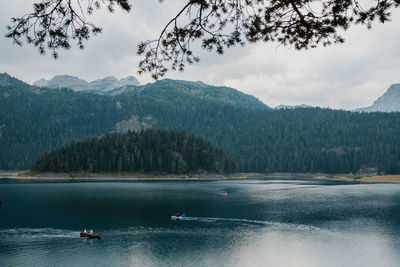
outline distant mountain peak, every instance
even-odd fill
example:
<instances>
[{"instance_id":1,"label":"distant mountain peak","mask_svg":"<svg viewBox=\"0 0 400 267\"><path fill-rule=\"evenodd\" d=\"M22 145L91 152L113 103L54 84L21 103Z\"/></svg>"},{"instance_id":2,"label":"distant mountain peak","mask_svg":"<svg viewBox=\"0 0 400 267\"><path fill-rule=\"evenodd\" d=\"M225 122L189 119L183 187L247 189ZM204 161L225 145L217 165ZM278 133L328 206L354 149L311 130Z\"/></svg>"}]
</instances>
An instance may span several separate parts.
<instances>
[{"instance_id":1,"label":"distant mountain peak","mask_svg":"<svg viewBox=\"0 0 400 267\"><path fill-rule=\"evenodd\" d=\"M140 84L138 80L137 81L136 77L132 76L128 76L128 77L123 78L119 80L120 84L123 86L128 85L132 85L139 86Z\"/></svg>"},{"instance_id":2,"label":"distant mountain peak","mask_svg":"<svg viewBox=\"0 0 400 267\"><path fill-rule=\"evenodd\" d=\"M312 108L312 106L304 104L300 104L298 105L279 105L274 108L276 110L288 109L305 108Z\"/></svg>"},{"instance_id":3,"label":"distant mountain peak","mask_svg":"<svg viewBox=\"0 0 400 267\"><path fill-rule=\"evenodd\" d=\"M43 78L33 83L33 85L41 87L58 88L69 88L75 91L87 91L106 92L121 87L129 85L139 86L140 84L138 80L134 76L130 76L123 78L119 80L114 76L109 76L89 82L86 81L75 76L67 75L55 75L52 79L48 80L44 79Z\"/></svg>"},{"instance_id":4,"label":"distant mountain peak","mask_svg":"<svg viewBox=\"0 0 400 267\"><path fill-rule=\"evenodd\" d=\"M352 111L363 112L400 112L400 84L392 84L383 95L376 100L374 101L372 105L364 108L359 108Z\"/></svg>"},{"instance_id":5,"label":"distant mountain peak","mask_svg":"<svg viewBox=\"0 0 400 267\"><path fill-rule=\"evenodd\" d=\"M52 88L68 88L72 89L76 91L82 91L91 90L91 89L87 82L75 76L65 75L56 75L48 82L47 87Z\"/></svg>"},{"instance_id":6,"label":"distant mountain peak","mask_svg":"<svg viewBox=\"0 0 400 267\"><path fill-rule=\"evenodd\" d=\"M49 82L50 81L43 78L42 78L38 80L33 83L34 86L42 87L46 87L48 84Z\"/></svg>"}]
</instances>

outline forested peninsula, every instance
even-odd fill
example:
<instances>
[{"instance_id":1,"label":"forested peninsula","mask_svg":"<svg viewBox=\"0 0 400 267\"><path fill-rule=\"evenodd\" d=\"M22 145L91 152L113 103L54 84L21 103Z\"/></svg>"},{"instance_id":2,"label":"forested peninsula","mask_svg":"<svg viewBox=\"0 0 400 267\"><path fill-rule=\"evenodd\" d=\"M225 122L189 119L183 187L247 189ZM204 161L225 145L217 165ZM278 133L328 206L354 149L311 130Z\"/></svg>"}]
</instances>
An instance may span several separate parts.
<instances>
[{"instance_id":1,"label":"forested peninsula","mask_svg":"<svg viewBox=\"0 0 400 267\"><path fill-rule=\"evenodd\" d=\"M181 131L163 130L154 130L150 129L139 132L130 132L123 134L114 133L98 138L94 138L71 144L51 152L41 155L33 166L32 170L40 172L77 172L81 171L94 173L105 172L109 173L116 172L140 172L166 174L171 173L176 174L213 172L214 173L230 173L237 172L238 168L238 164L233 158L229 157L222 151L203 139Z\"/></svg>"}]
</instances>

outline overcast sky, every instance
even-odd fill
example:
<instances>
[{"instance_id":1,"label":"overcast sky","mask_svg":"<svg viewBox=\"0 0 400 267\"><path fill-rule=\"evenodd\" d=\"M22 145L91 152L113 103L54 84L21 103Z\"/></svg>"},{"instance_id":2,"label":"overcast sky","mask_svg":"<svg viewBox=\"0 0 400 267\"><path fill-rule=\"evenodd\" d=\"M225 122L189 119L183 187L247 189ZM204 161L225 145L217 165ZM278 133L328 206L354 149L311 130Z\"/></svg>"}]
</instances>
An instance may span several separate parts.
<instances>
[{"instance_id":1,"label":"overcast sky","mask_svg":"<svg viewBox=\"0 0 400 267\"><path fill-rule=\"evenodd\" d=\"M188 66L184 72L169 72L166 77L175 79L201 81L209 84L229 86L257 97L266 104L273 107L282 104L294 105L303 104L341 109L351 109L370 105L377 98L393 83L400 83L400 9L393 13L392 22L373 26L373 30L368 30L363 26L354 27L344 34L346 40L345 44L305 51L299 51L274 44L261 43L244 47L239 47L229 50L222 56L200 50L201 62L196 65ZM59 74L73 75L89 81L113 75L119 78L134 74L142 84L153 82L149 75L138 76L136 72L139 59L136 53L137 44L141 41L156 38L164 24L170 20L185 0L167 0L160 4L157 0L132 0L133 10L129 13L118 11L114 14L110 14L103 9L92 16L94 21L104 29L102 34L88 41L84 50L74 49L60 53L60 58L55 60L49 55L42 56L38 54L37 49L30 46L17 47L10 40L3 37L11 17L21 15L32 10L33 0L2 0L0 4L0 72L6 72L24 81L31 83L43 77L48 79Z\"/></svg>"}]
</instances>

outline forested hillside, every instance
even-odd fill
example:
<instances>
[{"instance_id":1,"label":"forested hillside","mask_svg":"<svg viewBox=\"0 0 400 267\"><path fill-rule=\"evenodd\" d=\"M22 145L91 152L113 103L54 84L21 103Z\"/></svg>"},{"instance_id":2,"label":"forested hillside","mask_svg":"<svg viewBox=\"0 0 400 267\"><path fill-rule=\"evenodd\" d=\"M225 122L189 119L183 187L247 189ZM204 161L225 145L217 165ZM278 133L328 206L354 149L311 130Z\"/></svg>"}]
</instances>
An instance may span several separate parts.
<instances>
[{"instance_id":1,"label":"forested hillside","mask_svg":"<svg viewBox=\"0 0 400 267\"><path fill-rule=\"evenodd\" d=\"M0 87L0 169L28 169L40 153L54 149L74 140L80 140L92 136L97 136L112 130L116 122L126 117L122 112L113 112L117 110L115 100L108 97L74 92L67 90L58 90L32 87L26 85L17 87Z\"/></svg>"},{"instance_id":2,"label":"forested hillside","mask_svg":"<svg viewBox=\"0 0 400 267\"><path fill-rule=\"evenodd\" d=\"M152 112L153 116L159 118L157 126L162 128L167 127L184 130L204 137L237 158L240 170L246 172L312 172L345 173L356 172L362 167L373 167L384 173L400 173L400 113L356 113L316 108L272 111L252 111L232 108L228 106L201 105L193 111L190 107L173 108L169 110L166 106Z\"/></svg>"},{"instance_id":3,"label":"forested hillside","mask_svg":"<svg viewBox=\"0 0 400 267\"><path fill-rule=\"evenodd\" d=\"M253 96L248 95L229 87L221 86L213 86L200 82L196 82L177 80L165 79L141 86L128 86L112 90L106 93L108 95L115 95L124 92L130 92L130 96L135 95L142 97L151 97L152 101L163 102L170 104L177 102L190 103L187 99L193 99L222 104L227 104L239 108L262 110L272 109Z\"/></svg>"},{"instance_id":4,"label":"forested hillside","mask_svg":"<svg viewBox=\"0 0 400 267\"><path fill-rule=\"evenodd\" d=\"M246 105L237 105L238 100L232 102L220 100L223 94L215 98L205 97L208 93L200 92L191 92L187 87L181 94L176 88L182 87L182 80L174 89L169 90L168 86L174 88L174 80L165 80L165 84L157 82L145 89L139 87L126 93L113 96L106 96L33 87L23 84L0 86L0 169L30 168L39 154L58 148L73 141L78 141L116 131L138 130L150 128L183 130L204 138L237 159L240 171L251 172L257 171L350 173L356 172L362 167L373 167L384 173L400 173L400 113L358 113L316 108L305 108L278 110L269 110L265 108L246 108Z\"/></svg>"},{"instance_id":5,"label":"forested hillside","mask_svg":"<svg viewBox=\"0 0 400 267\"><path fill-rule=\"evenodd\" d=\"M129 132L125 134L111 134L98 138L94 138L71 144L50 153L46 153L37 160L32 169L35 171L66 172L80 171L95 172L144 172L167 173L195 173L207 171L214 173L228 173L237 172L238 168L237 163L233 158L226 156L222 150L216 148L208 142L198 137L182 132L149 129L144 131L137 132Z\"/></svg>"}]
</instances>

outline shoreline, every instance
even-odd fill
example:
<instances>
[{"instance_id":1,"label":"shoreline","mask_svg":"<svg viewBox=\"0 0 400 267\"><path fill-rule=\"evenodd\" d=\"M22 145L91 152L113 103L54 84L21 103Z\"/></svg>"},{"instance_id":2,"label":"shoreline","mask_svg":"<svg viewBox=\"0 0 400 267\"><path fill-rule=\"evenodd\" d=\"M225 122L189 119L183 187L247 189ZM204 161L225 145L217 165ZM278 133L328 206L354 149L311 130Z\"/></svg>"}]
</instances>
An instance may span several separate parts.
<instances>
[{"instance_id":1,"label":"shoreline","mask_svg":"<svg viewBox=\"0 0 400 267\"><path fill-rule=\"evenodd\" d=\"M328 181L343 181L349 182L370 183L400 183L400 175L347 175L339 174L337 175L329 175L317 176L316 179Z\"/></svg>"},{"instance_id":2,"label":"shoreline","mask_svg":"<svg viewBox=\"0 0 400 267\"><path fill-rule=\"evenodd\" d=\"M267 178L266 174L258 173L239 173L230 175L212 174L196 174L184 175L172 174L160 175L136 173L70 173L47 173L33 174L28 171L0 171L0 180L3 178L24 182L85 182L120 181L213 181L224 180L247 179L258 179Z\"/></svg>"},{"instance_id":3,"label":"shoreline","mask_svg":"<svg viewBox=\"0 0 400 267\"><path fill-rule=\"evenodd\" d=\"M210 181L227 180L250 179L264 179L268 180L285 179L304 179L328 181L356 182L359 183L400 183L400 175L360 175L338 174L334 175L317 173L318 174L298 173L274 173L270 174L260 173L238 173L229 175L213 174L199 174L179 175L175 174L161 175L137 173L44 173L36 174L29 171L0 171L0 180L4 178L22 182L95 182L145 181Z\"/></svg>"}]
</instances>

